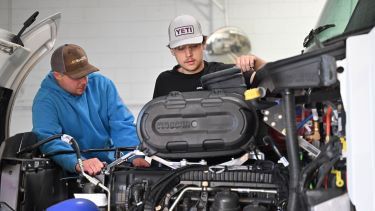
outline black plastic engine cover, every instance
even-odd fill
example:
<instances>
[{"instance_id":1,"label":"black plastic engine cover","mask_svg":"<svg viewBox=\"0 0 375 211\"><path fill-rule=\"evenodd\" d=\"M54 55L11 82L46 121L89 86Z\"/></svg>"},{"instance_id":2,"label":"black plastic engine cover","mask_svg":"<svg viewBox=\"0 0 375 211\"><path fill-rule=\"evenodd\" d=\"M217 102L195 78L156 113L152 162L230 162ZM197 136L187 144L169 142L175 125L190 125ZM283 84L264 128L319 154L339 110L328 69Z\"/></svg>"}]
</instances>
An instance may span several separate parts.
<instances>
[{"instance_id":1,"label":"black plastic engine cover","mask_svg":"<svg viewBox=\"0 0 375 211\"><path fill-rule=\"evenodd\" d=\"M156 155L166 158L202 158L231 155L236 154L245 150L251 142L257 131L258 127L258 119L255 110L248 106L241 95L225 93L220 90L212 90L214 91L181 92L172 92L167 96L158 97L146 104L142 109L138 117L137 128L138 135L142 143L142 151L149 155Z\"/></svg>"}]
</instances>

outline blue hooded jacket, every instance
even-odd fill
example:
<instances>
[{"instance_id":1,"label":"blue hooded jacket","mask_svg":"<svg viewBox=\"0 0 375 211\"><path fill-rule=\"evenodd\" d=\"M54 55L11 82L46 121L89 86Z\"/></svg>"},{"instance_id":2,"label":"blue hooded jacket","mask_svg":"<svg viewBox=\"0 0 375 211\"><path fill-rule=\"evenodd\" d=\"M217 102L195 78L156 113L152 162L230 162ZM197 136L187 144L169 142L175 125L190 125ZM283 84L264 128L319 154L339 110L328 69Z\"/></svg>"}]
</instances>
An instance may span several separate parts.
<instances>
[{"instance_id":1,"label":"blue hooded jacket","mask_svg":"<svg viewBox=\"0 0 375 211\"><path fill-rule=\"evenodd\" d=\"M67 92L57 84L52 72L50 72L42 82L41 86L34 99L32 110L33 128L33 132L37 135L39 140L45 139L53 135L62 133L72 136L78 143L81 150L136 146L140 143L136 133L133 116L122 101L112 81L105 77L97 73L92 73L88 75L88 82L85 92L80 96L75 96ZM75 154L62 154L51 157L54 161L68 171L75 172L75 167L77 163L77 159ZM41 150L44 154L73 149L70 145L60 139L56 139L41 146ZM114 152L93 152L82 154L83 159L97 158L108 163L114 161Z\"/></svg>"}]
</instances>

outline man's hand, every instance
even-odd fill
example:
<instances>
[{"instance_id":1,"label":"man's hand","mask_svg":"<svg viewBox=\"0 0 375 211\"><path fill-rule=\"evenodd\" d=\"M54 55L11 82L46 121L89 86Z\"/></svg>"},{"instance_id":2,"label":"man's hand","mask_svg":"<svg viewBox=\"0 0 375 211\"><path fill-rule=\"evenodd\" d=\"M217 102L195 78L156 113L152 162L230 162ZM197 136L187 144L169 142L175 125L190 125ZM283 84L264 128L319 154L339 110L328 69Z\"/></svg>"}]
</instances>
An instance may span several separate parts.
<instances>
[{"instance_id":1,"label":"man's hand","mask_svg":"<svg viewBox=\"0 0 375 211\"><path fill-rule=\"evenodd\" d=\"M236 58L236 66L241 69L242 72L258 70L261 67L266 63L265 61L259 58L254 55L243 55Z\"/></svg>"},{"instance_id":2,"label":"man's hand","mask_svg":"<svg viewBox=\"0 0 375 211\"><path fill-rule=\"evenodd\" d=\"M149 164L145 159L141 158L135 158L132 162L133 166L138 167L148 167L150 166L150 162Z\"/></svg>"},{"instance_id":3,"label":"man's hand","mask_svg":"<svg viewBox=\"0 0 375 211\"><path fill-rule=\"evenodd\" d=\"M83 160L83 164L84 172L92 176L94 176L98 174L100 174L101 171L104 166L103 162L102 162L97 158L90 158L92 159ZM78 163L77 163L75 168L77 172L81 172L81 170Z\"/></svg>"}]
</instances>

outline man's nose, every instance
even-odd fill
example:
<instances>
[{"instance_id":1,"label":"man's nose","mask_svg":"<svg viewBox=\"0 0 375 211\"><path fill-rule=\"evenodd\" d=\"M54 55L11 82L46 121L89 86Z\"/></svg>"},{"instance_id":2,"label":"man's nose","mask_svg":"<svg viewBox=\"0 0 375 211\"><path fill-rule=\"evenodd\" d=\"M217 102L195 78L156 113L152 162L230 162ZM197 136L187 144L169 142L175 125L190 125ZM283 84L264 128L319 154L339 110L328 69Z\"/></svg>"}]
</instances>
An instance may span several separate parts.
<instances>
[{"instance_id":1,"label":"man's nose","mask_svg":"<svg viewBox=\"0 0 375 211\"><path fill-rule=\"evenodd\" d=\"M80 80L80 83L83 84L87 84L87 75L86 77L82 77Z\"/></svg>"},{"instance_id":2,"label":"man's nose","mask_svg":"<svg viewBox=\"0 0 375 211\"><path fill-rule=\"evenodd\" d=\"M189 46L188 45L185 49L185 54L187 57L191 57L192 55L192 48Z\"/></svg>"}]
</instances>

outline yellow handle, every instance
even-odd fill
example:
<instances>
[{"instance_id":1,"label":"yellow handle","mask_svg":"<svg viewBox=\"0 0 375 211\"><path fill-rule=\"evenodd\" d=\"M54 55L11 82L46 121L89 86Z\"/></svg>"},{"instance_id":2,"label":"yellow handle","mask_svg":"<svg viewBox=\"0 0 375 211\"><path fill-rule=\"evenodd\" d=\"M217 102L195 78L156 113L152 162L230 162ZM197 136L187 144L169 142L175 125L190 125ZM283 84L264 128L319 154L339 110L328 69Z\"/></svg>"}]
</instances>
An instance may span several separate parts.
<instances>
[{"instance_id":1,"label":"yellow handle","mask_svg":"<svg viewBox=\"0 0 375 211\"><path fill-rule=\"evenodd\" d=\"M339 187L343 187L344 185L344 180L342 178L341 171L337 170L332 170L331 173L336 175L336 186Z\"/></svg>"},{"instance_id":2,"label":"yellow handle","mask_svg":"<svg viewBox=\"0 0 375 211\"><path fill-rule=\"evenodd\" d=\"M244 92L245 100L250 100L255 99L261 97L261 90L258 88L255 88L247 90Z\"/></svg>"}]
</instances>

